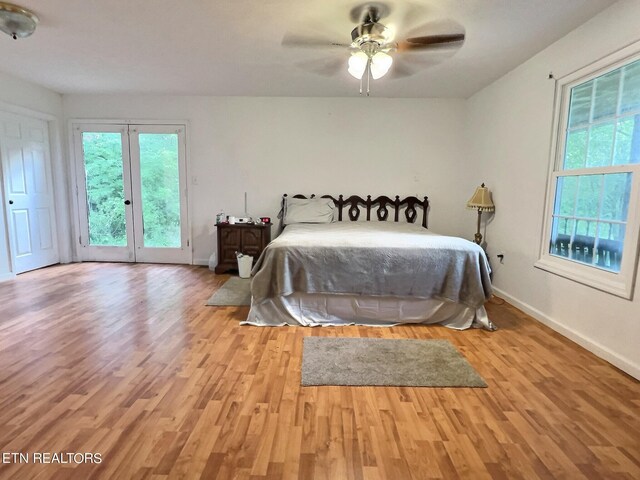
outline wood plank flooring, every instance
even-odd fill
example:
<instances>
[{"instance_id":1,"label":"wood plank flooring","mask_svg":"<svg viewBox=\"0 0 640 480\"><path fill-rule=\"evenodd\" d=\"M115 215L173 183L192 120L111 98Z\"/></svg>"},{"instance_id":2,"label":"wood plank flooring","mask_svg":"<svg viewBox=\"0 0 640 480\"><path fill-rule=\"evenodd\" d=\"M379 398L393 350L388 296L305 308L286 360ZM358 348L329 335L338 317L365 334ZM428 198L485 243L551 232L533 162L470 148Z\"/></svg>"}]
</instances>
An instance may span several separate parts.
<instances>
[{"instance_id":1,"label":"wood plank flooring","mask_svg":"<svg viewBox=\"0 0 640 480\"><path fill-rule=\"evenodd\" d=\"M507 304L488 304L489 315L501 330L492 333L480 330L454 331L435 326L307 328L297 327L262 328L238 325L248 312L248 307L205 307L206 298L228 278L199 267L86 263L51 267L0 284L0 453L75 452L101 454L102 463L62 464L0 463L0 479L73 479L94 478L151 479L281 479L519 479L640 479L640 383ZM489 388L300 387L302 337L312 336L450 339L488 383Z\"/></svg>"}]
</instances>

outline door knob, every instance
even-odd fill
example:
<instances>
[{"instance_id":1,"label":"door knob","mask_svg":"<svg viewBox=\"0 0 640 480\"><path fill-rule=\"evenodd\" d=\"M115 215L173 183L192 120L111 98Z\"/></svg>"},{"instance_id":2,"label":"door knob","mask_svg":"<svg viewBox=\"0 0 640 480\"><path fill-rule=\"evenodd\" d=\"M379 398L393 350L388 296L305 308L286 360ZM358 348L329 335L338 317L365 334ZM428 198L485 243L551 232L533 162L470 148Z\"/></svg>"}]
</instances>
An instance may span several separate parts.
<instances>
[{"instance_id":1,"label":"door knob","mask_svg":"<svg viewBox=\"0 0 640 480\"><path fill-rule=\"evenodd\" d=\"M124 203L125 205L129 205L131 204L130 200L125 200Z\"/></svg>"},{"instance_id":2,"label":"door knob","mask_svg":"<svg viewBox=\"0 0 640 480\"><path fill-rule=\"evenodd\" d=\"M13 200L9 200L9 204L12 205L14 204L14 201Z\"/></svg>"}]
</instances>

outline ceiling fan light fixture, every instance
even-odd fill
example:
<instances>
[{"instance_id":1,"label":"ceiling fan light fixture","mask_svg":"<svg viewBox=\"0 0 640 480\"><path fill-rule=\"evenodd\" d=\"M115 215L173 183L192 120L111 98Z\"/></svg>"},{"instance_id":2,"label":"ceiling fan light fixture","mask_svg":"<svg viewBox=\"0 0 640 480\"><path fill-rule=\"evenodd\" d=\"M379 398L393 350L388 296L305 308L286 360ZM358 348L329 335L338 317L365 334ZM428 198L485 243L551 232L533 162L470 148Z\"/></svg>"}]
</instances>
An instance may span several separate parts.
<instances>
[{"instance_id":1,"label":"ceiling fan light fixture","mask_svg":"<svg viewBox=\"0 0 640 480\"><path fill-rule=\"evenodd\" d=\"M371 59L371 72L372 78L376 80L382 77L387 74L393 62L393 58L385 52L377 52Z\"/></svg>"},{"instance_id":2,"label":"ceiling fan light fixture","mask_svg":"<svg viewBox=\"0 0 640 480\"><path fill-rule=\"evenodd\" d=\"M369 59L368 55L361 51L359 51L352 54L349 59L348 64L348 72L355 78L361 80L366 70Z\"/></svg>"},{"instance_id":3,"label":"ceiling fan light fixture","mask_svg":"<svg viewBox=\"0 0 640 480\"><path fill-rule=\"evenodd\" d=\"M0 2L0 30L9 35L15 39L28 37L34 32L38 22L38 18L33 12L21 7L10 3Z\"/></svg>"}]
</instances>

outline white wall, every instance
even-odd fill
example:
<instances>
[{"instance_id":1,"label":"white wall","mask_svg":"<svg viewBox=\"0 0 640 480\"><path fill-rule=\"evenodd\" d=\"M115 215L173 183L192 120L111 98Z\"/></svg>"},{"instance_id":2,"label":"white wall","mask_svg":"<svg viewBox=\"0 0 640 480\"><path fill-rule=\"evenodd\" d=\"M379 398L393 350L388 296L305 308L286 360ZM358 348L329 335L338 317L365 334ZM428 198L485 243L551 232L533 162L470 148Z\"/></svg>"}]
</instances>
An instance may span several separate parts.
<instances>
[{"instance_id":1,"label":"white wall","mask_svg":"<svg viewBox=\"0 0 640 480\"><path fill-rule=\"evenodd\" d=\"M259 98L225 97L64 95L64 114L66 119L84 118L146 120L188 120L191 214L195 263L205 264L215 248L214 217L221 207L228 214L243 214L244 191L248 191L249 213L254 216L271 216L275 222L282 193L386 195L428 195L432 205L428 225L436 232L473 235L473 215L463 207L469 192L460 192L455 187L463 165L464 100L428 99L324 98Z\"/></svg>"},{"instance_id":2,"label":"white wall","mask_svg":"<svg viewBox=\"0 0 640 480\"><path fill-rule=\"evenodd\" d=\"M640 1L620 1L508 74L469 99L467 120L469 173L464 183L468 189L472 187L479 172L492 190L497 207L495 216L487 228L487 240L495 269L494 284L508 299L544 322L640 379L640 282L636 282L634 301L625 300L535 268L533 264L538 259L549 158L553 113L554 81L547 79L549 72L561 77L640 39L637 20L640 16ZM506 252L505 263L501 266L493 256L500 251Z\"/></svg>"},{"instance_id":3,"label":"white wall","mask_svg":"<svg viewBox=\"0 0 640 480\"><path fill-rule=\"evenodd\" d=\"M44 119L49 122L50 132L50 138L52 145L52 160L57 217L59 225L58 232L58 241L61 252L61 261L70 261L71 257L69 229L62 226L69 224L68 205L68 192L65 153L62 144L62 96L48 89L0 72L0 110ZM0 213L0 279L11 278L8 245L5 208L3 204ZM0 199L4 204L4 196L0 194Z\"/></svg>"}]
</instances>

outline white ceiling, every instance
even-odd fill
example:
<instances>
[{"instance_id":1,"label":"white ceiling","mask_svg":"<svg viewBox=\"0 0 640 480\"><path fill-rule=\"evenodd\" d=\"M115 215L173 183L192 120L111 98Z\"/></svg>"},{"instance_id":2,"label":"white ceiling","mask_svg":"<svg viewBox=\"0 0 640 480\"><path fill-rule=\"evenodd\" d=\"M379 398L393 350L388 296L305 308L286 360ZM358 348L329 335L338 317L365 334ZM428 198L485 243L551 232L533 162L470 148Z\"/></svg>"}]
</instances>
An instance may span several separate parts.
<instances>
[{"instance_id":1,"label":"white ceiling","mask_svg":"<svg viewBox=\"0 0 640 480\"><path fill-rule=\"evenodd\" d=\"M41 22L32 37L15 41L4 35L0 35L0 70L42 85L61 93L152 93L235 96L358 96L358 82L346 73L347 52L329 49L295 49L281 47L284 33L302 33L314 30L331 40L348 43L353 25L349 18L350 8L364 2L332 0L231 0L227 1L161 0L11 0L35 11ZM393 14L381 23L400 29L415 35L431 33L414 27L429 22L435 26L447 19L463 26L467 36L464 46L452 57L423 69L413 76L397 79L387 77L372 83L372 95L388 97L467 97L501 76L613 3L615 0L430 0L409 2L389 1ZM344 59L344 66L333 78L310 72L314 66L337 59ZM407 54L429 63L429 54Z\"/></svg>"}]
</instances>

